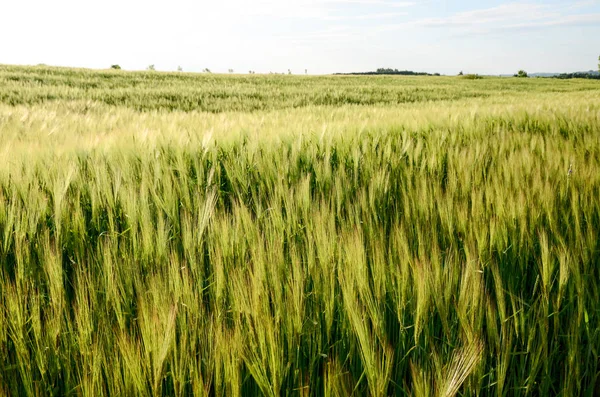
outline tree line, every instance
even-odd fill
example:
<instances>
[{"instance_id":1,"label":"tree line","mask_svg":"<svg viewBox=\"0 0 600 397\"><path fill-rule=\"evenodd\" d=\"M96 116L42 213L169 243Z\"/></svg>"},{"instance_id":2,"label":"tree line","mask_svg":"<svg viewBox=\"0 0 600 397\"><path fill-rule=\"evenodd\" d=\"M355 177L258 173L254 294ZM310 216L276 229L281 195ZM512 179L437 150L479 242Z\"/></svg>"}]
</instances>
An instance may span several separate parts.
<instances>
[{"instance_id":1,"label":"tree line","mask_svg":"<svg viewBox=\"0 0 600 397\"><path fill-rule=\"evenodd\" d=\"M440 76L440 73L433 73L433 74L422 72L417 72L405 70L401 70L389 68L379 68L375 71L365 72L340 73L335 73L335 75L395 75L418 76Z\"/></svg>"}]
</instances>

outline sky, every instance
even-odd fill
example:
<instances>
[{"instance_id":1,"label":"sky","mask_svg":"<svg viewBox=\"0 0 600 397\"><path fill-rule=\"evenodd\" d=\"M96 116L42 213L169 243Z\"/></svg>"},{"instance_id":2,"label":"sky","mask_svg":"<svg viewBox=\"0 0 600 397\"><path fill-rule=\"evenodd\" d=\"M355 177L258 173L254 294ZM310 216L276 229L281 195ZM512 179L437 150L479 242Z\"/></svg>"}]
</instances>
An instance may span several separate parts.
<instances>
[{"instance_id":1,"label":"sky","mask_svg":"<svg viewBox=\"0 0 600 397\"><path fill-rule=\"evenodd\" d=\"M338 72L370 71L382 67L447 74L466 73L493 74L509 74L521 69L531 72L570 72L596 69L600 52L600 0L536 0L510 1L488 0L444 0L406 1L384 0L45 0L0 0L0 64L40 64L107 69L111 64L119 64L123 69L140 70L152 64L159 70L176 70L179 65L186 71L201 71L205 68L218 72L246 73L250 70L262 73L291 71L296 74L322 74Z\"/></svg>"}]
</instances>

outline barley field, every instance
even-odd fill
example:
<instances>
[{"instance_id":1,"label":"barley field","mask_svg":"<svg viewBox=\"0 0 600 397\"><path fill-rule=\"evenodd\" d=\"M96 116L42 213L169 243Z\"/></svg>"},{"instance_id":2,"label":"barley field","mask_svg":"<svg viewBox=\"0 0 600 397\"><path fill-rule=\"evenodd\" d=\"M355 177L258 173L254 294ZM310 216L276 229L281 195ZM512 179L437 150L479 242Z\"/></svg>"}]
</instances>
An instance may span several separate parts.
<instances>
[{"instance_id":1,"label":"barley field","mask_svg":"<svg viewBox=\"0 0 600 397\"><path fill-rule=\"evenodd\" d=\"M81 70L61 68L0 66L0 395L23 396L599 396L600 387L600 82L580 80L370 76L259 76Z\"/></svg>"}]
</instances>

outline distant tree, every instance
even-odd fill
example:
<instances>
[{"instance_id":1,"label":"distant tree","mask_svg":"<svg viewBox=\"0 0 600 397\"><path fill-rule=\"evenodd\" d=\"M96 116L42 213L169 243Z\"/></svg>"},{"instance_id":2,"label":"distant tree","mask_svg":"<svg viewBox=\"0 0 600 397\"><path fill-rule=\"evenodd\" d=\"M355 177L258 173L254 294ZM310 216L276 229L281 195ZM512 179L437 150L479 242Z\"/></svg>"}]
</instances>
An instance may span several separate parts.
<instances>
[{"instance_id":1,"label":"distant tree","mask_svg":"<svg viewBox=\"0 0 600 397\"><path fill-rule=\"evenodd\" d=\"M586 79L591 79L600 80L600 72L588 71L590 72L582 72L574 73L562 74L555 76L553 76L553 78L562 79L571 79L575 78Z\"/></svg>"},{"instance_id":2,"label":"distant tree","mask_svg":"<svg viewBox=\"0 0 600 397\"><path fill-rule=\"evenodd\" d=\"M528 76L527 72L523 70L519 70L517 74L514 75L514 77L523 78L527 78Z\"/></svg>"},{"instance_id":3,"label":"distant tree","mask_svg":"<svg viewBox=\"0 0 600 397\"><path fill-rule=\"evenodd\" d=\"M464 74L463 71L460 71L458 75L461 76L465 75Z\"/></svg>"},{"instance_id":4,"label":"distant tree","mask_svg":"<svg viewBox=\"0 0 600 397\"><path fill-rule=\"evenodd\" d=\"M147 69L149 71L155 71L155 66L156 65L152 64L148 66Z\"/></svg>"},{"instance_id":5,"label":"distant tree","mask_svg":"<svg viewBox=\"0 0 600 397\"><path fill-rule=\"evenodd\" d=\"M292 73L290 69L288 69L288 75L291 75Z\"/></svg>"},{"instance_id":6,"label":"distant tree","mask_svg":"<svg viewBox=\"0 0 600 397\"><path fill-rule=\"evenodd\" d=\"M305 69L305 75L307 75L307 69ZM599 57L599 59L600 59L600 58Z\"/></svg>"},{"instance_id":7,"label":"distant tree","mask_svg":"<svg viewBox=\"0 0 600 397\"><path fill-rule=\"evenodd\" d=\"M211 72L208 68L204 68L206 69L203 69L203 73L211 73Z\"/></svg>"},{"instance_id":8,"label":"distant tree","mask_svg":"<svg viewBox=\"0 0 600 397\"><path fill-rule=\"evenodd\" d=\"M180 66L178 66L177 69L178 72L183 72L183 68Z\"/></svg>"},{"instance_id":9,"label":"distant tree","mask_svg":"<svg viewBox=\"0 0 600 397\"><path fill-rule=\"evenodd\" d=\"M432 74L423 72L417 72L406 70L401 70L389 68L378 68L375 72L351 73L351 75L392 75L415 76L432 76Z\"/></svg>"},{"instance_id":10,"label":"distant tree","mask_svg":"<svg viewBox=\"0 0 600 397\"><path fill-rule=\"evenodd\" d=\"M234 71L233 69L232 69L228 69L228 71L230 74L235 72Z\"/></svg>"},{"instance_id":11,"label":"distant tree","mask_svg":"<svg viewBox=\"0 0 600 397\"><path fill-rule=\"evenodd\" d=\"M120 65L116 64L113 65L112 64L110 68L113 69L117 70L121 70L121 69Z\"/></svg>"}]
</instances>

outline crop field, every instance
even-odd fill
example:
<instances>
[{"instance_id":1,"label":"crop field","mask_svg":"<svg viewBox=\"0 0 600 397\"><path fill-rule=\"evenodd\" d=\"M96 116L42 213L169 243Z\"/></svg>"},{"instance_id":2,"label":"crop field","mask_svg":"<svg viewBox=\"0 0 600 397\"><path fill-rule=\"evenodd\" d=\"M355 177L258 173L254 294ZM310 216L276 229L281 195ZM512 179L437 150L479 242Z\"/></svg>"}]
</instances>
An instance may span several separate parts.
<instances>
[{"instance_id":1,"label":"crop field","mask_svg":"<svg viewBox=\"0 0 600 397\"><path fill-rule=\"evenodd\" d=\"M600 396L600 81L502 78L471 80L455 77L223 75L0 66L0 396L441 396Z\"/></svg>"}]
</instances>

